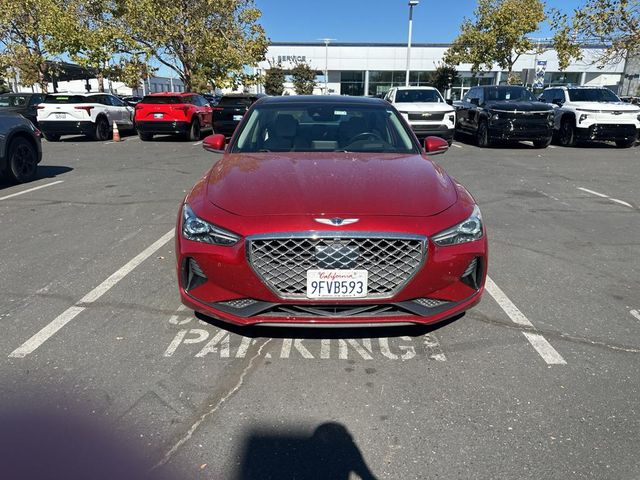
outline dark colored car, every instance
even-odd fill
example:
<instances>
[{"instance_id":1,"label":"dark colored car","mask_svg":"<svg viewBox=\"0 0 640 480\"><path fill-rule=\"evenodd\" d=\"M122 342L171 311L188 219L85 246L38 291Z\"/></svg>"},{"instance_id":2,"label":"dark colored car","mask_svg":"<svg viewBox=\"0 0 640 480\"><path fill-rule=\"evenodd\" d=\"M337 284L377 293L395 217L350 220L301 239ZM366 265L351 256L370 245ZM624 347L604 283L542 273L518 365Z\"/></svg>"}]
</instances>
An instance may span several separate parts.
<instances>
[{"instance_id":1,"label":"dark colored car","mask_svg":"<svg viewBox=\"0 0 640 480\"><path fill-rule=\"evenodd\" d=\"M206 99L199 94L191 93L156 93L144 97L135 107L135 113L134 120L140 139L144 141L151 140L155 134L179 134L188 140L196 141L200 139L202 130L212 130L212 108Z\"/></svg>"},{"instance_id":2,"label":"dark colored car","mask_svg":"<svg viewBox=\"0 0 640 480\"><path fill-rule=\"evenodd\" d=\"M40 132L33 123L17 113L9 112L0 112L0 175L8 178L12 181L20 183L31 181L35 178L37 171L37 166L42 159L41 138Z\"/></svg>"},{"instance_id":3,"label":"dark colored car","mask_svg":"<svg viewBox=\"0 0 640 480\"><path fill-rule=\"evenodd\" d=\"M215 107L213 107L213 113L214 131L229 137L231 136L247 111L252 104L260 98L266 96L263 94L229 94L223 96Z\"/></svg>"},{"instance_id":4,"label":"dark colored car","mask_svg":"<svg viewBox=\"0 0 640 480\"><path fill-rule=\"evenodd\" d=\"M124 102L133 107L143 99L143 97L137 96L122 96L124 97L120 97Z\"/></svg>"},{"instance_id":5,"label":"dark colored car","mask_svg":"<svg viewBox=\"0 0 640 480\"><path fill-rule=\"evenodd\" d=\"M426 156L448 150L446 140L428 136L423 147L397 110L383 100L358 97L320 96L293 96L262 98L250 108L225 150L225 136L218 134L204 138L203 148L224 154L187 195L179 213L175 235L179 291L184 304L204 314L236 324L346 326L430 324L458 315L481 301L487 269L487 241L480 210L466 189Z\"/></svg>"},{"instance_id":6,"label":"dark colored car","mask_svg":"<svg viewBox=\"0 0 640 480\"><path fill-rule=\"evenodd\" d=\"M221 95L205 94L207 93L201 95L209 102L212 107L217 106L217 105L222 97Z\"/></svg>"},{"instance_id":7,"label":"dark colored car","mask_svg":"<svg viewBox=\"0 0 640 480\"><path fill-rule=\"evenodd\" d=\"M8 111L18 113L20 114L29 120L35 125L37 125L37 105L43 101L45 96L44 94L36 93L6 93L0 95L0 111Z\"/></svg>"},{"instance_id":8,"label":"dark colored car","mask_svg":"<svg viewBox=\"0 0 640 480\"><path fill-rule=\"evenodd\" d=\"M537 101L531 93L526 88L519 86L480 86L471 88L461 101L454 102L457 116L457 123L456 127L459 131L475 136L478 145L482 147L488 147L495 141L532 141L536 148L546 148L551 142L553 134L554 120L554 106Z\"/></svg>"}]
</instances>

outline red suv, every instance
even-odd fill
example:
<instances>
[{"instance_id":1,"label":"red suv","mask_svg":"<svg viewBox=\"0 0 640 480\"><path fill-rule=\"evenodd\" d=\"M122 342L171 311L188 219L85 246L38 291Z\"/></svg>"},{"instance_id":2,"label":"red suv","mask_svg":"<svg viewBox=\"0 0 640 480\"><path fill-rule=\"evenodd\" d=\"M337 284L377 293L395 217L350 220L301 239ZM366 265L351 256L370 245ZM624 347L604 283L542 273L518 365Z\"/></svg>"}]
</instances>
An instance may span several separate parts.
<instances>
[{"instance_id":1,"label":"red suv","mask_svg":"<svg viewBox=\"0 0 640 480\"><path fill-rule=\"evenodd\" d=\"M192 93L156 93L144 97L135 107L135 125L141 140L146 141L152 139L154 134L178 134L189 140L200 140L202 130L212 130L212 109L208 101L200 95Z\"/></svg>"}]
</instances>

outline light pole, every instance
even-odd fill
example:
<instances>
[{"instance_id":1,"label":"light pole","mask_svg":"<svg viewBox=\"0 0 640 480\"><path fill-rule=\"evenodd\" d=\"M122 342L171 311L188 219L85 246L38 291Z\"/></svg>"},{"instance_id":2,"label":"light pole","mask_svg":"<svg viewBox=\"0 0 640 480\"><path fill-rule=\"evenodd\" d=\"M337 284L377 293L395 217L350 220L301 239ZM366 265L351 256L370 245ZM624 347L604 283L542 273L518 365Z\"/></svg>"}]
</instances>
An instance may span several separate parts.
<instances>
[{"instance_id":1,"label":"light pole","mask_svg":"<svg viewBox=\"0 0 640 480\"><path fill-rule=\"evenodd\" d=\"M408 33L407 54L406 75L405 82L405 86L409 86L410 66L410 56L412 36L412 25L413 7L419 4L419 0L409 0L409 26Z\"/></svg>"},{"instance_id":2,"label":"light pole","mask_svg":"<svg viewBox=\"0 0 640 480\"><path fill-rule=\"evenodd\" d=\"M324 42L325 46L325 59L324 80L324 94L328 96L328 47L330 42L336 39L329 38L325 38L323 39L319 39Z\"/></svg>"}]
</instances>

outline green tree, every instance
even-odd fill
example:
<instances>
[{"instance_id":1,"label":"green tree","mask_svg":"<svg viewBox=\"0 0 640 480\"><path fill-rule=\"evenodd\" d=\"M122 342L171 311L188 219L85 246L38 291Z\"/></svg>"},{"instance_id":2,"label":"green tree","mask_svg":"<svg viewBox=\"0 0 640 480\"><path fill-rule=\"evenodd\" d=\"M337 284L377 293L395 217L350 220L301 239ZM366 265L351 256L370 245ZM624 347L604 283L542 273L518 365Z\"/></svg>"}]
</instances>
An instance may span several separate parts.
<instances>
[{"instance_id":1,"label":"green tree","mask_svg":"<svg viewBox=\"0 0 640 480\"><path fill-rule=\"evenodd\" d=\"M122 20L126 35L165 66L176 72L187 90L199 89L211 83L218 87L233 85L244 75L243 69L245 65L252 65L263 59L267 46L267 41L263 28L258 22L261 15L252 0L118 0L118 14Z\"/></svg>"},{"instance_id":2,"label":"green tree","mask_svg":"<svg viewBox=\"0 0 640 480\"><path fill-rule=\"evenodd\" d=\"M478 5L475 11L475 21L465 18L459 35L445 54L445 63L452 65L457 65L461 63L471 63L473 73L491 69L496 64L509 73L509 80L513 81L513 67L515 63L522 54L534 50L534 43L526 36L537 30L540 24L545 18L544 6L541 0L478 0Z\"/></svg>"},{"instance_id":3,"label":"green tree","mask_svg":"<svg viewBox=\"0 0 640 480\"><path fill-rule=\"evenodd\" d=\"M59 0L0 0L0 65L10 65L12 71L19 76L21 84L27 86L39 85L43 92L47 91L47 78L49 62L54 56L51 48L57 39L68 37L74 24L73 15L65 9Z\"/></svg>"},{"instance_id":4,"label":"green tree","mask_svg":"<svg viewBox=\"0 0 640 480\"><path fill-rule=\"evenodd\" d=\"M276 64L270 64L270 68L265 72L264 79L264 84L265 92L269 95L281 96L284 91L285 73L280 63Z\"/></svg>"},{"instance_id":5,"label":"green tree","mask_svg":"<svg viewBox=\"0 0 640 480\"><path fill-rule=\"evenodd\" d=\"M454 66L441 63L437 65L436 70L432 73L431 80L432 85L436 88L442 93L451 86L455 82L458 77L458 72Z\"/></svg>"},{"instance_id":6,"label":"green tree","mask_svg":"<svg viewBox=\"0 0 640 480\"><path fill-rule=\"evenodd\" d=\"M316 73L306 62L296 62L294 67L290 71L295 92L299 95L309 95L313 94L313 91L316 84L315 81Z\"/></svg>"},{"instance_id":7,"label":"green tree","mask_svg":"<svg viewBox=\"0 0 640 480\"><path fill-rule=\"evenodd\" d=\"M586 0L584 5L574 11L572 16L562 13L556 9L552 10L551 23L552 27L555 31L554 40L554 47L558 53L561 69L565 69L572 60L582 60L583 54L579 44L586 42L596 42L608 46L602 55L595 59L595 63L602 65L615 61L621 61L629 55L640 54L640 0Z\"/></svg>"}]
</instances>

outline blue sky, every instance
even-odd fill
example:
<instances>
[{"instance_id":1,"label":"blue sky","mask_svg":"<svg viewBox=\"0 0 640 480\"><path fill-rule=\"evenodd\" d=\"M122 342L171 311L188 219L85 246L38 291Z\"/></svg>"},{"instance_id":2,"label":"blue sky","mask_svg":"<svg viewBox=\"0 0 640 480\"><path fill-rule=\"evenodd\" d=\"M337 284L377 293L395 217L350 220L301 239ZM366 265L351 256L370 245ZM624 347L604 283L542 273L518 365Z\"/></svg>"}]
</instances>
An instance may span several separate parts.
<instances>
[{"instance_id":1,"label":"blue sky","mask_svg":"<svg viewBox=\"0 0 640 480\"><path fill-rule=\"evenodd\" d=\"M408 0L255 0L256 4L263 14L261 22L272 41L315 41L320 38L328 37L344 42L407 42ZM471 17L476 5L476 0L421 0L419 5L414 8L414 24L413 41L417 43L444 43L452 41L458 34L460 25L465 16ZM582 0L547 0L547 6L569 11L585 2ZM541 37L549 36L548 26L544 25L539 33Z\"/></svg>"}]
</instances>

